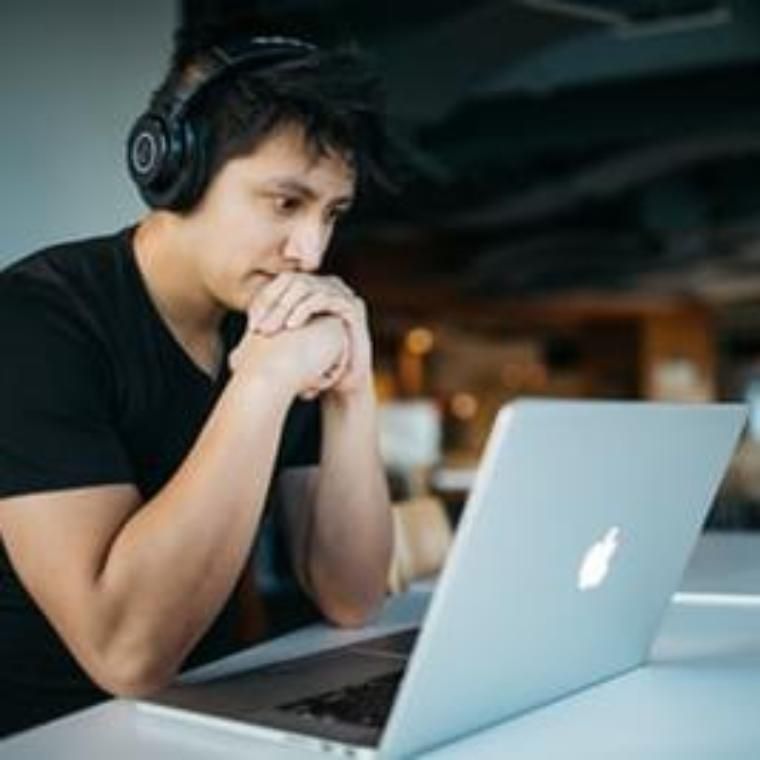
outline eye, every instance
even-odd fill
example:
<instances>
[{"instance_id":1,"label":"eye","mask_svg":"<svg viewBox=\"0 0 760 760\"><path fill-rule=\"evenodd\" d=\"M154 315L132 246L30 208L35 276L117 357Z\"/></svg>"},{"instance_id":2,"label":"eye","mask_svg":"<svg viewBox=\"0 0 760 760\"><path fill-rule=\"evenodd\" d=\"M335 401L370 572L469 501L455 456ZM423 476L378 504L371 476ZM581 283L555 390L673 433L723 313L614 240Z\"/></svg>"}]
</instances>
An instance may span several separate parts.
<instances>
[{"instance_id":1,"label":"eye","mask_svg":"<svg viewBox=\"0 0 760 760\"><path fill-rule=\"evenodd\" d=\"M276 212L282 215L290 215L297 211L302 206L302 200L296 196L278 195L273 198L273 202Z\"/></svg>"},{"instance_id":2,"label":"eye","mask_svg":"<svg viewBox=\"0 0 760 760\"><path fill-rule=\"evenodd\" d=\"M347 214L349 209L346 207L338 206L332 208L328 213L328 220L332 225L342 218Z\"/></svg>"}]
</instances>

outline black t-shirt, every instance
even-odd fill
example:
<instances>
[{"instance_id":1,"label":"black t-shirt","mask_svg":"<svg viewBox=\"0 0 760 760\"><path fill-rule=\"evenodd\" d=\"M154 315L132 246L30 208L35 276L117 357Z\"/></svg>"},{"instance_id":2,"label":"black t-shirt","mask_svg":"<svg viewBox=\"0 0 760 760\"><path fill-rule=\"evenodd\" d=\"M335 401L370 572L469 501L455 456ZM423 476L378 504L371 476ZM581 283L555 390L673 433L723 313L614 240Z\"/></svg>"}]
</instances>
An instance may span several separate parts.
<instances>
[{"instance_id":1,"label":"black t-shirt","mask_svg":"<svg viewBox=\"0 0 760 760\"><path fill-rule=\"evenodd\" d=\"M134 258L131 227L115 235L60 245L29 256L0 273L0 497L105 484L133 483L146 502L170 479L191 448L228 379L226 367L215 381L202 371L176 341L153 305ZM77 664L21 584L0 541L0 736L88 705L106 697ZM307 611L305 597L298 595L275 514L267 513L255 541L259 589L280 600L283 589ZM296 401L288 413L274 471L319 462L319 403ZM185 668L224 655L235 649L233 605L230 600L185 663ZM221 327L227 352L233 348L245 327L242 315L230 313ZM252 451L251 468L258 466Z\"/></svg>"}]
</instances>

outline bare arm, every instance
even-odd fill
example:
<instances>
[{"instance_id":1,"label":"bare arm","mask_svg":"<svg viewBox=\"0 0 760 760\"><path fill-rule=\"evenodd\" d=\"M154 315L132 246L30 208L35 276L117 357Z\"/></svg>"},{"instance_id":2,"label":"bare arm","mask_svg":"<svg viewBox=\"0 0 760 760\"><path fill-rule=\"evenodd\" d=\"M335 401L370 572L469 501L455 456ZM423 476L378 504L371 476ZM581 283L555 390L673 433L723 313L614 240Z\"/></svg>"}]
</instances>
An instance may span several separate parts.
<instances>
[{"instance_id":1,"label":"bare arm","mask_svg":"<svg viewBox=\"0 0 760 760\"><path fill-rule=\"evenodd\" d=\"M132 485L107 486L10 498L0 504L2 534L13 563L26 587L82 666L102 688L121 695L149 691L168 681L222 606L241 569L258 522L269 479L280 430L289 399L274 399L264 387L241 388L239 384L223 397L188 458L167 486L140 509L140 496ZM256 451L256 468L251 467L250 451Z\"/></svg>"},{"instance_id":2,"label":"bare arm","mask_svg":"<svg viewBox=\"0 0 760 760\"><path fill-rule=\"evenodd\" d=\"M245 560L258 525L286 412L294 395L308 383L308 366L321 372L340 354L342 326L325 327L326 321L280 339L291 342L262 362L261 346L274 347L274 341L247 339L257 350L238 351L237 370L184 463L164 488L143 506L135 487L128 485L106 486L17 497L0 500L0 529L12 562L25 586L84 669L103 688L115 694L132 695L150 692L171 680L189 651L204 633L232 589ZM282 356L298 357L301 375L294 374L292 358L286 362ZM309 349L294 350L298 340Z\"/></svg>"},{"instance_id":3,"label":"bare arm","mask_svg":"<svg viewBox=\"0 0 760 760\"><path fill-rule=\"evenodd\" d=\"M377 610L385 595L392 547L392 534L387 486L377 443L375 402L371 387L344 400L325 398L323 402L323 427L322 460L319 468L303 468L282 474L280 490L286 517L294 561L301 582L327 617L339 625L352 626L361 625Z\"/></svg>"},{"instance_id":4,"label":"bare arm","mask_svg":"<svg viewBox=\"0 0 760 760\"><path fill-rule=\"evenodd\" d=\"M379 606L385 594L392 547L392 529L387 486L379 450L376 404L373 391L371 349L365 304L339 278L292 275L274 282L267 296L259 298L249 313L249 329L270 333L302 324L320 314L333 313L342 319L349 339L343 361L336 365L336 371L321 379L316 388L322 395L323 424L322 455L319 470L286 472L281 477L281 494L293 559L300 581L327 617L341 625L361 625Z\"/></svg>"}]
</instances>

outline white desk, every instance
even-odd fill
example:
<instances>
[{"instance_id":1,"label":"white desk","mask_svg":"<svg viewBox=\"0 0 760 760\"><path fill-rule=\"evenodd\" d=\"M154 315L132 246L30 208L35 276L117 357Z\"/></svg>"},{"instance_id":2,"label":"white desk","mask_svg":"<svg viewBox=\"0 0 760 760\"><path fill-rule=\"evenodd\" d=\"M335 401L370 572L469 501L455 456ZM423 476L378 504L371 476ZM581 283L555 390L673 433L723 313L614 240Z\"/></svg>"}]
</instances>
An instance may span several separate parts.
<instances>
[{"instance_id":1,"label":"white desk","mask_svg":"<svg viewBox=\"0 0 760 760\"><path fill-rule=\"evenodd\" d=\"M137 710L130 700L112 700L1 741L0 760L144 760L247 760L263 758L275 760L299 760L305 757L303 750L277 747L250 737L198 726L182 721L149 715ZM198 669L184 677L188 680L217 676L291 657L296 657L331 646L341 646L363 639L408 628L420 621L430 595L424 590L411 592L389 600L380 622L362 630L341 630L323 625L312 626Z\"/></svg>"},{"instance_id":2,"label":"white desk","mask_svg":"<svg viewBox=\"0 0 760 760\"><path fill-rule=\"evenodd\" d=\"M652 664L428 754L439 760L516 757L525 760L541 758L706 758L760 758L760 603L743 604L740 599L716 609L687 600L671 606L653 652ZM62 760L105 757L109 760L195 760L269 758L276 760L294 760L305 756L301 750L280 748L243 736L138 713L129 701L114 700L0 742L1 760ZM681 588L687 592L760 593L760 536L709 535L702 538ZM390 602L379 625L361 632L336 631L322 627L302 631L196 671L206 676L274 660L285 650L294 657L329 643L338 645L385 630L399 630L420 616L426 603L425 592L416 591Z\"/></svg>"}]
</instances>

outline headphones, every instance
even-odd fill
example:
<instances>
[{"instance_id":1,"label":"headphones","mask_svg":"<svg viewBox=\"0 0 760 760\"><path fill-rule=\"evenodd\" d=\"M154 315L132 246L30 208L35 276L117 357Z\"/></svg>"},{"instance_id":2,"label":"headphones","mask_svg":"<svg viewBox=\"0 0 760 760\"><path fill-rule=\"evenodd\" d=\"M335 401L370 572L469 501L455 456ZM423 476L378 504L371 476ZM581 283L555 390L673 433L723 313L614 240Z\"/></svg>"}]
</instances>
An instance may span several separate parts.
<instances>
[{"instance_id":1,"label":"headphones","mask_svg":"<svg viewBox=\"0 0 760 760\"><path fill-rule=\"evenodd\" d=\"M178 85L166 83L156 92L148 109L135 121L127 140L127 161L129 172L145 202L152 208L163 208L178 211L192 207L202 193L207 181L207 138L203 120L193 117L192 106L210 86L229 74L244 68L266 68L285 62L298 60L316 51L316 46L297 39L277 36L248 38L242 41L215 46L197 55L188 68L189 75Z\"/></svg>"}]
</instances>

